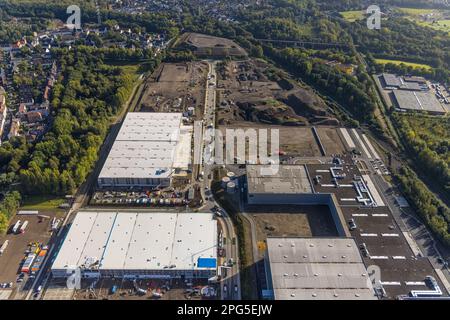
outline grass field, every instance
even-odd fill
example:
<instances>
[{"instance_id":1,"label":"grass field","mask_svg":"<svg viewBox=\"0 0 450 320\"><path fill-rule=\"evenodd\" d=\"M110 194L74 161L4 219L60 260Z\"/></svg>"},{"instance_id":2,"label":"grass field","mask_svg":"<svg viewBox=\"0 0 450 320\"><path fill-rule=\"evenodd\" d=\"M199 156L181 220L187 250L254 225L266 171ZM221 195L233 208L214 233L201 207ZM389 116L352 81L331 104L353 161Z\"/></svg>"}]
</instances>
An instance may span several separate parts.
<instances>
[{"instance_id":1,"label":"grass field","mask_svg":"<svg viewBox=\"0 0 450 320\"><path fill-rule=\"evenodd\" d=\"M446 32L450 34L450 19L445 19L447 20L439 20L435 22L420 21L416 21L416 23L422 26L427 27L440 31Z\"/></svg>"},{"instance_id":2,"label":"grass field","mask_svg":"<svg viewBox=\"0 0 450 320\"><path fill-rule=\"evenodd\" d=\"M352 22L363 19L364 17L364 11L343 11L345 12L340 12L341 16L346 20L350 22Z\"/></svg>"},{"instance_id":3,"label":"grass field","mask_svg":"<svg viewBox=\"0 0 450 320\"><path fill-rule=\"evenodd\" d=\"M419 25L423 27L427 27L431 28L435 30L446 32L450 35L450 12L446 10L426 9L402 8L397 8L401 13L405 14L407 18L415 22ZM425 17L422 15L429 15L429 17Z\"/></svg>"},{"instance_id":4,"label":"grass field","mask_svg":"<svg viewBox=\"0 0 450 320\"><path fill-rule=\"evenodd\" d=\"M398 8L400 12L408 14L408 15L417 16L424 14L428 14L433 13L437 10L431 9L426 9L408 8Z\"/></svg>"},{"instance_id":5,"label":"grass field","mask_svg":"<svg viewBox=\"0 0 450 320\"><path fill-rule=\"evenodd\" d=\"M379 64L385 64L390 63L394 64L399 65L403 63L404 65L413 67L414 68L423 68L428 70L432 69L432 67L428 65L408 62L397 60L379 59L375 59L375 62Z\"/></svg>"},{"instance_id":6,"label":"grass field","mask_svg":"<svg viewBox=\"0 0 450 320\"><path fill-rule=\"evenodd\" d=\"M48 196L30 196L23 199L23 204L20 209L23 210L61 210L57 207L66 201L65 200L64 198L63 198Z\"/></svg>"}]
</instances>

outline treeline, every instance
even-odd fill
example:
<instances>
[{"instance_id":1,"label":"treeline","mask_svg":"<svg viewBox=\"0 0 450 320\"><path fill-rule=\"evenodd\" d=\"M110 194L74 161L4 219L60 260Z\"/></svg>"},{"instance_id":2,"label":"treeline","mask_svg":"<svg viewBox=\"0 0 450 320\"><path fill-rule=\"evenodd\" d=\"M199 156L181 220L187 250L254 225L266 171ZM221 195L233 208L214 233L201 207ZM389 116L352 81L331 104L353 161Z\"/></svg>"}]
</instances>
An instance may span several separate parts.
<instances>
[{"instance_id":1,"label":"treeline","mask_svg":"<svg viewBox=\"0 0 450 320\"><path fill-rule=\"evenodd\" d=\"M37 143L27 164L19 173L19 177L22 190L28 194L50 194L61 195L70 193L83 182L93 167L97 159L97 153L107 133L111 117L117 114L130 95L133 87L134 78L119 67L107 65L104 60L108 53L106 48L100 50L88 47L75 47L74 50L58 49L55 53L61 69L61 75L58 82L54 88L51 103L56 113L51 130L46 134L41 142Z\"/></svg>"},{"instance_id":2,"label":"treeline","mask_svg":"<svg viewBox=\"0 0 450 320\"><path fill-rule=\"evenodd\" d=\"M368 30L366 24L365 20L352 23L346 22L341 23L352 36L355 44L359 45L358 49L364 53L378 58L399 60L430 65L433 69L430 75L434 80L450 83L450 38L443 32L419 26L413 22L402 18L391 17L382 21L382 30Z\"/></svg>"},{"instance_id":3,"label":"treeline","mask_svg":"<svg viewBox=\"0 0 450 320\"><path fill-rule=\"evenodd\" d=\"M405 145L410 156L417 162L417 166L421 168L425 172L430 175L448 192L450 192L450 171L449 164L446 160L446 155L450 147L450 142L447 140L443 140L439 146L436 146L436 150L432 150L430 147L430 141L426 141L424 135L416 132L417 128L413 128L407 120L400 115L394 114L393 117ZM442 156L437 152L437 151L441 152Z\"/></svg>"},{"instance_id":4,"label":"treeline","mask_svg":"<svg viewBox=\"0 0 450 320\"><path fill-rule=\"evenodd\" d=\"M413 171L406 167L402 167L397 175L395 175L396 180L399 184L402 192L406 197L409 203L425 222L432 231L445 245L450 247L450 210L446 205L436 198L434 194L429 191L423 182L421 182Z\"/></svg>"},{"instance_id":5,"label":"treeline","mask_svg":"<svg viewBox=\"0 0 450 320\"><path fill-rule=\"evenodd\" d=\"M4 197L0 202L0 235L5 233L8 228L10 219L14 216L20 204L21 196L19 192L15 191L7 193Z\"/></svg>"},{"instance_id":6,"label":"treeline","mask_svg":"<svg viewBox=\"0 0 450 320\"><path fill-rule=\"evenodd\" d=\"M356 10L365 10L371 5L375 4L381 7L388 6L394 6L413 8L448 8L448 3L444 0L441 1L437 0L379 0L375 3L371 0L316 0L318 6L324 10L335 10L339 11Z\"/></svg>"},{"instance_id":7,"label":"treeline","mask_svg":"<svg viewBox=\"0 0 450 320\"><path fill-rule=\"evenodd\" d=\"M372 72L378 74L386 72L388 73L392 73L400 75L405 75L422 76L428 79L437 79L435 69L431 68L420 68L402 63L401 64L393 63L384 63L386 64L377 63L371 54L367 56L367 61L372 68Z\"/></svg>"},{"instance_id":8,"label":"treeline","mask_svg":"<svg viewBox=\"0 0 450 320\"><path fill-rule=\"evenodd\" d=\"M270 47L266 47L265 52L268 56L288 70L297 74L306 82L332 97L347 108L358 120L369 121L373 120L373 113L376 106L373 98L370 93L371 89L370 79L366 73L361 73L354 77L345 74L336 69L321 62L310 59L309 56L299 49L288 48L280 50Z\"/></svg>"}]
</instances>

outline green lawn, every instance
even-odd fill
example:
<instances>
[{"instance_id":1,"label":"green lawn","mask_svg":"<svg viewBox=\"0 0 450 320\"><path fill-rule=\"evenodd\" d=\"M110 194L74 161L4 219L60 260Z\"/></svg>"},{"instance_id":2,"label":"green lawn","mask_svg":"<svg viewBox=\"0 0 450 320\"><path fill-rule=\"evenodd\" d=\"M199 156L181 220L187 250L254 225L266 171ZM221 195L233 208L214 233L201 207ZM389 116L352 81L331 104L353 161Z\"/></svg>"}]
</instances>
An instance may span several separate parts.
<instances>
[{"instance_id":1,"label":"green lawn","mask_svg":"<svg viewBox=\"0 0 450 320\"><path fill-rule=\"evenodd\" d=\"M340 12L341 16L346 20L350 22L352 22L363 19L364 17L364 11L357 10L359 11L348 11Z\"/></svg>"},{"instance_id":2,"label":"green lawn","mask_svg":"<svg viewBox=\"0 0 450 320\"><path fill-rule=\"evenodd\" d=\"M22 210L55 210L59 208L57 207L66 201L64 198L49 196L29 196L23 199L23 205L19 208Z\"/></svg>"},{"instance_id":3,"label":"green lawn","mask_svg":"<svg viewBox=\"0 0 450 320\"><path fill-rule=\"evenodd\" d=\"M379 59L375 59L375 62L379 64L385 64L390 63L398 65L403 64L407 66L410 66L414 68L424 68L428 70L432 69L432 67L428 65L408 62L397 60Z\"/></svg>"},{"instance_id":4,"label":"green lawn","mask_svg":"<svg viewBox=\"0 0 450 320\"><path fill-rule=\"evenodd\" d=\"M397 8L402 12L412 16L418 16L424 14L434 13L437 10L431 9L426 9L408 8Z\"/></svg>"}]
</instances>

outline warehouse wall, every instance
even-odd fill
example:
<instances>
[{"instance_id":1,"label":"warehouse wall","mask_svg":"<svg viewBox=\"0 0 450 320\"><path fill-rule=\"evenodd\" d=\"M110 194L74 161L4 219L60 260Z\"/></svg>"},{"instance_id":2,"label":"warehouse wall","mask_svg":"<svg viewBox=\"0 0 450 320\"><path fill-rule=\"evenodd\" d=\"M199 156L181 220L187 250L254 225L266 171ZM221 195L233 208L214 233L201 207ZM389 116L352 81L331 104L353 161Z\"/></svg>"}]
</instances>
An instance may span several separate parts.
<instances>
[{"instance_id":1,"label":"warehouse wall","mask_svg":"<svg viewBox=\"0 0 450 320\"><path fill-rule=\"evenodd\" d=\"M335 198L334 194L328 194L322 193L320 194L248 194L247 198L248 204L252 205L275 204L307 205L327 205L329 208L339 236L348 236L348 233L344 227L345 221Z\"/></svg>"}]
</instances>

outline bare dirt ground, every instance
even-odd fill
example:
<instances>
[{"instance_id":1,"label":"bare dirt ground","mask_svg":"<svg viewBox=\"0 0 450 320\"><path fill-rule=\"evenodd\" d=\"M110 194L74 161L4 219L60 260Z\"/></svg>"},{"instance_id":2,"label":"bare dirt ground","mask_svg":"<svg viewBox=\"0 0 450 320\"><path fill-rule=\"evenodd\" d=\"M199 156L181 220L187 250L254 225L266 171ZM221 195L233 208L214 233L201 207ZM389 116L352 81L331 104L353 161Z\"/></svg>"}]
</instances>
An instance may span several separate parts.
<instances>
[{"instance_id":1,"label":"bare dirt ground","mask_svg":"<svg viewBox=\"0 0 450 320\"><path fill-rule=\"evenodd\" d=\"M321 156L321 153L310 127L290 127L274 125L268 125L249 122L243 122L238 124L226 126L220 126L219 129L221 130L224 137L224 142L226 142L226 129L241 129L245 131L253 128L258 134L260 129L267 129L267 134L270 140L272 130L278 130L279 136L279 151L283 156L302 157L308 157ZM271 153L271 142L269 139L268 146L268 152ZM246 147L248 153L248 144Z\"/></svg>"},{"instance_id":2,"label":"bare dirt ground","mask_svg":"<svg viewBox=\"0 0 450 320\"><path fill-rule=\"evenodd\" d=\"M194 53L200 56L208 55L209 56L248 56L245 50L232 40L213 36L195 33L187 33L182 36L179 43L184 47L192 48Z\"/></svg>"},{"instance_id":3,"label":"bare dirt ground","mask_svg":"<svg viewBox=\"0 0 450 320\"><path fill-rule=\"evenodd\" d=\"M251 214L257 225L257 237L259 245L263 245L259 242L265 242L266 238L270 236L289 237L313 237L336 236L337 232L330 212L328 206L296 206L274 205L266 206L252 206L246 211Z\"/></svg>"},{"instance_id":4,"label":"bare dirt ground","mask_svg":"<svg viewBox=\"0 0 450 320\"><path fill-rule=\"evenodd\" d=\"M339 135L336 128L321 127L317 127L317 130L320 138L325 149L325 151L327 155L338 154L342 154L345 152L346 148Z\"/></svg>"},{"instance_id":5,"label":"bare dirt ground","mask_svg":"<svg viewBox=\"0 0 450 320\"><path fill-rule=\"evenodd\" d=\"M195 118L198 119L202 118L204 106L205 87L207 79L208 65L204 62L187 62L185 63L163 63L152 75L145 84L141 100L141 105L137 107L136 111L149 112L187 112L189 107L193 107L195 111Z\"/></svg>"},{"instance_id":6,"label":"bare dirt ground","mask_svg":"<svg viewBox=\"0 0 450 320\"><path fill-rule=\"evenodd\" d=\"M288 80L287 76L277 69L261 60L249 59L251 60L225 62L218 65L218 87L219 91L218 120L218 125L230 125L243 122L249 122L291 126L304 126L309 123L337 125L338 121L329 113L326 103L313 93L310 89L301 87L294 81Z\"/></svg>"}]
</instances>

